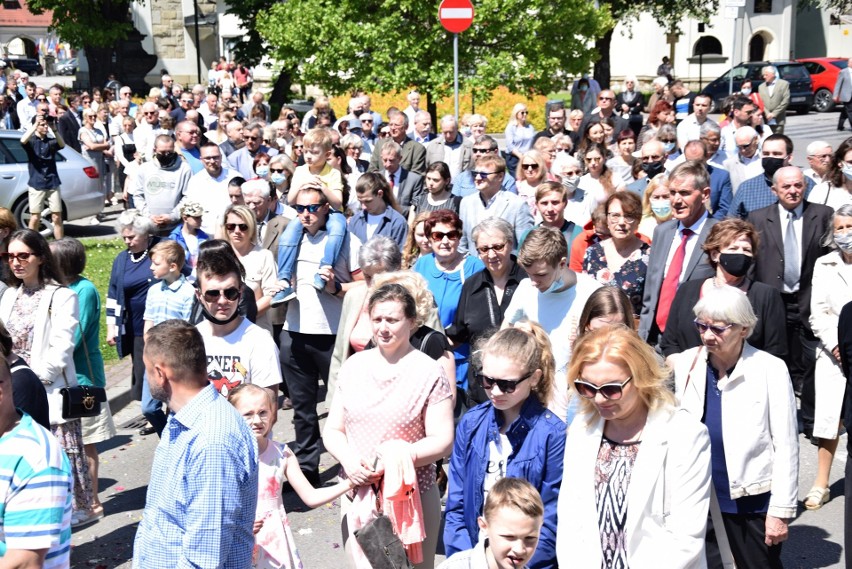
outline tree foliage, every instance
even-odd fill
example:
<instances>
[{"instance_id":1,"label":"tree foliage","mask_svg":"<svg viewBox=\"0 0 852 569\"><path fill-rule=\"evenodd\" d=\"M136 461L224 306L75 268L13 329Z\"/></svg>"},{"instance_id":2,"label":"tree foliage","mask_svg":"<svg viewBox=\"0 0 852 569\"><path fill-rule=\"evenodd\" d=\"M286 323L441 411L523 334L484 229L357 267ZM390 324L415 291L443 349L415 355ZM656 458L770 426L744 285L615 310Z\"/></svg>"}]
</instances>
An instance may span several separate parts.
<instances>
[{"instance_id":1,"label":"tree foliage","mask_svg":"<svg viewBox=\"0 0 852 569\"><path fill-rule=\"evenodd\" d=\"M123 0L91 0L82 4L79 0L28 0L27 7L33 14L41 14L49 10L53 13L51 27L63 40L77 47L111 47L119 40L125 39L132 28L129 16L130 2Z\"/></svg>"},{"instance_id":2,"label":"tree foliage","mask_svg":"<svg viewBox=\"0 0 852 569\"><path fill-rule=\"evenodd\" d=\"M257 14L257 29L269 48L268 55L293 71L295 82L318 85L332 94L346 93L355 87L382 92L414 86L432 95L443 96L453 91L453 35L444 30L438 19L438 3L432 0L305 0L275 3L268 12ZM476 0L474 26L459 36L460 84L484 94L503 84L514 92L545 93L565 86L566 75L586 70L595 56L591 43L611 25L607 12L596 8L589 0Z\"/></svg>"}]
</instances>

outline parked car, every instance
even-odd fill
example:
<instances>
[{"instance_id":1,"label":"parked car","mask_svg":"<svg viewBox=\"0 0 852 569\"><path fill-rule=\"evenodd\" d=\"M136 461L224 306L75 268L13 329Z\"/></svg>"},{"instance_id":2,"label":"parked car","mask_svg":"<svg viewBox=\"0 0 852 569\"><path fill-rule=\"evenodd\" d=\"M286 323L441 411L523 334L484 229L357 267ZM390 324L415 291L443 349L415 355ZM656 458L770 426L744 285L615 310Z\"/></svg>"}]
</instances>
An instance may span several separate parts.
<instances>
[{"instance_id":1,"label":"parked car","mask_svg":"<svg viewBox=\"0 0 852 569\"><path fill-rule=\"evenodd\" d=\"M9 69L16 69L24 72L31 76L40 75L44 73L44 69L38 60L26 58L4 58L4 61Z\"/></svg>"},{"instance_id":2,"label":"parked car","mask_svg":"<svg viewBox=\"0 0 852 569\"><path fill-rule=\"evenodd\" d=\"M833 91L840 71L848 66L848 58L808 58L798 59L806 68L810 74L813 84L814 99L813 108L818 112L827 112L835 109L835 103L833 99Z\"/></svg>"},{"instance_id":3,"label":"parked car","mask_svg":"<svg viewBox=\"0 0 852 569\"><path fill-rule=\"evenodd\" d=\"M796 61L785 61L767 62L754 62L742 63L731 69L710 83L701 92L710 96L714 103L714 109L720 108L723 101L729 94L729 82L733 74L733 93L739 92L744 79L751 79L755 92L763 81L760 70L767 65L773 65L778 69L780 78L790 82L790 99L789 110L807 114L814 102L813 86L810 75L804 64Z\"/></svg>"},{"instance_id":4,"label":"parked car","mask_svg":"<svg viewBox=\"0 0 852 569\"><path fill-rule=\"evenodd\" d=\"M62 201L64 219L73 220L100 214L103 208L104 199L98 180L99 174L97 169L90 161L66 145L57 155L57 167L61 182L60 194ZM0 206L11 209L21 227L25 227L30 217L27 187L29 177L27 155L20 141L21 131L0 131ZM49 218L43 217L41 229L45 235L53 231Z\"/></svg>"},{"instance_id":5,"label":"parked car","mask_svg":"<svg viewBox=\"0 0 852 569\"><path fill-rule=\"evenodd\" d=\"M56 64L56 73L59 75L73 75L77 74L78 62L77 58L71 58L69 59L59 60Z\"/></svg>"}]
</instances>

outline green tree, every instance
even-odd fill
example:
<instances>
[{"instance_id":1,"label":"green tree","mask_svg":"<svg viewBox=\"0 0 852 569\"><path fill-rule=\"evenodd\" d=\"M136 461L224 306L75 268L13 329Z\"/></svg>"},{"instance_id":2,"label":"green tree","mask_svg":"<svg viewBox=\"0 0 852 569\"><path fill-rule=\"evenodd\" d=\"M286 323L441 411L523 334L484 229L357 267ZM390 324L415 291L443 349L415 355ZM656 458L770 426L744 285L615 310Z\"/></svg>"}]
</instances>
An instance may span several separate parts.
<instances>
[{"instance_id":1,"label":"green tree","mask_svg":"<svg viewBox=\"0 0 852 569\"><path fill-rule=\"evenodd\" d=\"M431 113L434 98L452 93L453 79L452 34L445 31L439 22L437 1L431 0L306 0L299 2L279 2L257 16L257 29L269 47L269 55L280 62L284 69L293 69L294 79L303 84L314 84L335 95L343 94L357 87L370 91L386 92L414 86L429 95ZM476 0L474 26L459 36L460 86L474 90L479 99L501 84L518 93L545 93L564 87L568 75L587 69L596 54L590 43L612 25L607 13L586 0Z\"/></svg>"}]
</instances>

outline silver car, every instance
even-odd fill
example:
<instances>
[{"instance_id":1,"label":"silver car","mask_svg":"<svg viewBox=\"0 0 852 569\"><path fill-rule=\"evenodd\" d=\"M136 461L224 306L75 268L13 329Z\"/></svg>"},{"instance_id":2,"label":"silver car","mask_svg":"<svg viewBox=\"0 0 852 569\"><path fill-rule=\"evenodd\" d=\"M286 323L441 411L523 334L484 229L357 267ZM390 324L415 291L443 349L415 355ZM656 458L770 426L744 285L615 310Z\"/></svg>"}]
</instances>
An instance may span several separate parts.
<instances>
[{"instance_id":1,"label":"silver car","mask_svg":"<svg viewBox=\"0 0 852 569\"><path fill-rule=\"evenodd\" d=\"M57 167L61 183L60 195L63 207L62 215L64 220L74 220L99 214L105 205L97 168L85 158L70 147L66 146L57 155ZM0 206L11 209L21 228L26 226L30 216L27 190L29 177L27 155L20 141L21 131L0 130ZM42 218L42 231L45 235L52 229L48 216Z\"/></svg>"}]
</instances>

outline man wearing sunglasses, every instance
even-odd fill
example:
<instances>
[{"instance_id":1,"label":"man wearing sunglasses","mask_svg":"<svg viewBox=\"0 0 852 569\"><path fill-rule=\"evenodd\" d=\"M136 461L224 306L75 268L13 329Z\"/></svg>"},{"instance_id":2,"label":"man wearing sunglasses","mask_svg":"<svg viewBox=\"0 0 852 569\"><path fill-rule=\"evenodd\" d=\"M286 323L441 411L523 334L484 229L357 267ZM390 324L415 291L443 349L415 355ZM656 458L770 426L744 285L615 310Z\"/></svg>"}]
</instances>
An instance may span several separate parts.
<instances>
[{"instance_id":1,"label":"man wearing sunglasses","mask_svg":"<svg viewBox=\"0 0 852 569\"><path fill-rule=\"evenodd\" d=\"M153 155L154 140L156 136L155 132L160 129L159 116L159 110L155 102L147 102L143 104L141 111L144 119L137 127L134 131L134 139L136 146L138 152L142 154L144 160L151 160Z\"/></svg>"},{"instance_id":2,"label":"man wearing sunglasses","mask_svg":"<svg viewBox=\"0 0 852 569\"><path fill-rule=\"evenodd\" d=\"M229 155L227 159L230 167L238 172L241 176L247 180L256 177L253 166L255 157L258 153L262 152L271 157L278 154L278 150L267 146L263 142L263 126L259 123L255 122L250 124L243 129L243 137L245 141L245 146Z\"/></svg>"},{"instance_id":3,"label":"man wearing sunglasses","mask_svg":"<svg viewBox=\"0 0 852 569\"><path fill-rule=\"evenodd\" d=\"M479 171L479 165L482 159L487 156L496 156L500 153L497 141L489 135L481 135L474 140L472 150L474 165L472 169L461 172L453 179L452 190L453 195L465 197L476 192L473 170ZM517 195L517 190L514 177L507 171L504 176L501 183L501 189Z\"/></svg>"}]
</instances>

